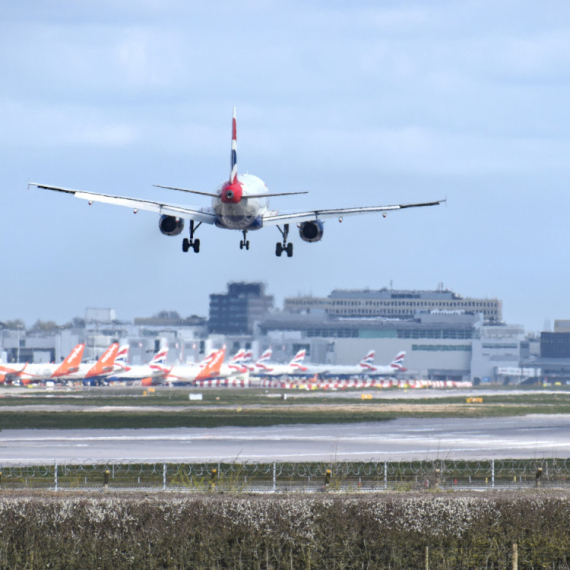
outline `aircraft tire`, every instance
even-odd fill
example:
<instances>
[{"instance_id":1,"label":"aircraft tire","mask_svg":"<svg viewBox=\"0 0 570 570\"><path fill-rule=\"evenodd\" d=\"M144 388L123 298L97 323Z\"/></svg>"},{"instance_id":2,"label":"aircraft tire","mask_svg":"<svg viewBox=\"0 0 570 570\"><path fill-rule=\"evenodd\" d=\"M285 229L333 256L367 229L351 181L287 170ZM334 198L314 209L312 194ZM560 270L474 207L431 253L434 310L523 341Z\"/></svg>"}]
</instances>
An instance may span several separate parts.
<instances>
[{"instance_id":1,"label":"aircraft tire","mask_svg":"<svg viewBox=\"0 0 570 570\"><path fill-rule=\"evenodd\" d=\"M246 242L245 243L246 250L249 250L250 242L248 241Z\"/></svg>"},{"instance_id":2,"label":"aircraft tire","mask_svg":"<svg viewBox=\"0 0 570 570\"><path fill-rule=\"evenodd\" d=\"M184 238L182 244L182 249L184 253L188 252L190 245L188 238Z\"/></svg>"},{"instance_id":3,"label":"aircraft tire","mask_svg":"<svg viewBox=\"0 0 570 570\"><path fill-rule=\"evenodd\" d=\"M286 249L288 258L293 256L293 243L289 243Z\"/></svg>"},{"instance_id":4,"label":"aircraft tire","mask_svg":"<svg viewBox=\"0 0 570 570\"><path fill-rule=\"evenodd\" d=\"M281 243L279 242L277 242L276 247L276 256L280 257L283 251L283 248Z\"/></svg>"},{"instance_id":5,"label":"aircraft tire","mask_svg":"<svg viewBox=\"0 0 570 570\"><path fill-rule=\"evenodd\" d=\"M195 253L199 253L200 249L200 241L201 240L198 239L194 240L193 247Z\"/></svg>"}]
</instances>

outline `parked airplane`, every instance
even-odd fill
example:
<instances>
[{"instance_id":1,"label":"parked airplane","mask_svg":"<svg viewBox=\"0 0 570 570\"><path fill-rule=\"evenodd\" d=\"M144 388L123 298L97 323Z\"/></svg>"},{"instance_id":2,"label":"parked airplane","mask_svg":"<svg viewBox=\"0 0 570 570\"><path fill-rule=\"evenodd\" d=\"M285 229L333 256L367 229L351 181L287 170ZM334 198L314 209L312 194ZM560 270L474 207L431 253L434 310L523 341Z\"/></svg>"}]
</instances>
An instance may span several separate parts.
<instances>
[{"instance_id":1,"label":"parked airplane","mask_svg":"<svg viewBox=\"0 0 570 570\"><path fill-rule=\"evenodd\" d=\"M112 343L105 351L102 356L98 359L96 363L86 364L81 364L76 372L64 375L61 379L70 381L81 380L84 385L98 385L105 381L109 375L116 371L115 362L119 346L119 343Z\"/></svg>"},{"instance_id":2,"label":"parked airplane","mask_svg":"<svg viewBox=\"0 0 570 570\"><path fill-rule=\"evenodd\" d=\"M33 382L40 382L48 380L57 380L74 373L78 371L79 369L85 346L84 344L77 344L61 364L49 363L28 363L11 366L4 366L0 367L0 382L18 382L23 385L27 385Z\"/></svg>"},{"instance_id":3,"label":"parked airplane","mask_svg":"<svg viewBox=\"0 0 570 570\"><path fill-rule=\"evenodd\" d=\"M294 358L287 364L270 364L269 361L271 354L271 349L268 349L256 364L256 370L252 374L253 376L260 377L272 377L289 376L301 371L306 371L306 366L302 364L306 354L306 350L303 350L298 351Z\"/></svg>"},{"instance_id":4,"label":"parked airplane","mask_svg":"<svg viewBox=\"0 0 570 570\"><path fill-rule=\"evenodd\" d=\"M117 356L115 359L115 368L116 372L112 373L107 379L108 382L121 381L140 381L142 386L149 386L159 383L163 380L165 375L164 370L168 353L168 348L164 348L156 353L148 364L140 365L128 365L128 355L129 345L124 345L119 348Z\"/></svg>"},{"instance_id":5,"label":"parked airplane","mask_svg":"<svg viewBox=\"0 0 570 570\"><path fill-rule=\"evenodd\" d=\"M169 367L162 367L163 372L165 373L164 377L166 382L170 384L183 383L192 383L197 380L206 380L219 377L220 372L225 354L225 348L213 352L209 355L201 362L196 364L176 365Z\"/></svg>"},{"instance_id":6,"label":"parked airplane","mask_svg":"<svg viewBox=\"0 0 570 570\"><path fill-rule=\"evenodd\" d=\"M316 242L322 239L324 232L324 220L338 218L341 222L343 217L368 213L383 213L410 208L440 205L444 200L421 203L332 209L324 209L281 214L277 211L269 209L269 198L307 193L308 192L269 193L266 184L258 177L248 174L238 174L237 158L236 116L234 107L232 126L231 162L229 180L223 183L216 192L206 192L169 186L154 185L157 187L204 196L212 198L212 208L177 206L157 201L125 197L71 189L57 186L35 183L29 184L38 188L70 194L88 201L89 205L98 202L113 204L132 208L135 214L140 210L152 211L160 214L159 229L166 236L178 236L184 230L184 219L189 220L189 238L183 238L182 251L187 252L191 247L197 254L200 249L200 240L195 238L195 233L201 224L209 224L224 229L239 230L243 236L239 248L249 250L248 232L260 229L265 226L276 225L283 239L276 244L276 255L280 256L284 252L291 258L293 254L293 244L288 242L290 222L298 224L300 238L306 242Z\"/></svg>"},{"instance_id":7,"label":"parked airplane","mask_svg":"<svg viewBox=\"0 0 570 570\"><path fill-rule=\"evenodd\" d=\"M374 361L375 351L370 351L362 361L356 366L333 365L325 366L316 365L313 369L312 365L308 365L308 373L312 372L324 378L340 378L384 376L394 376L398 371L407 371L403 366L404 360L406 353L401 351L392 362L386 366L379 365L379 366L374 365Z\"/></svg>"},{"instance_id":8,"label":"parked airplane","mask_svg":"<svg viewBox=\"0 0 570 570\"><path fill-rule=\"evenodd\" d=\"M375 365L372 363L368 366L365 372L365 376L373 377L376 376L390 376L398 373L399 372L406 372L407 369L403 366L406 353L405 351L400 351L397 355L395 359L388 365Z\"/></svg>"}]
</instances>

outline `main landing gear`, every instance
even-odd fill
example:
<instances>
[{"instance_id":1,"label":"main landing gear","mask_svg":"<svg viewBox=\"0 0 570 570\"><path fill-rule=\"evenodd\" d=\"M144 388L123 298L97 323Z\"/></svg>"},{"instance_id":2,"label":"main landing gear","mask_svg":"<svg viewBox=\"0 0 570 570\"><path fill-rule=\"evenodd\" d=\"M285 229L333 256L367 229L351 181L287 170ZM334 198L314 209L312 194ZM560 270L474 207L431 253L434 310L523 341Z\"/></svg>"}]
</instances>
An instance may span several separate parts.
<instances>
[{"instance_id":1,"label":"main landing gear","mask_svg":"<svg viewBox=\"0 0 570 570\"><path fill-rule=\"evenodd\" d=\"M198 223L195 227L193 219L191 220L189 229L190 235L190 239L184 237L182 244L182 248L183 252L187 253L191 247L195 253L199 253L200 249L200 239L194 239L194 232L198 229L202 222Z\"/></svg>"},{"instance_id":2,"label":"main landing gear","mask_svg":"<svg viewBox=\"0 0 570 570\"><path fill-rule=\"evenodd\" d=\"M276 256L280 257L284 251L287 253L287 257L293 257L293 243L287 243L287 241L289 230L289 224L284 224L282 231L281 227L277 226L283 238L283 242L277 242L276 247Z\"/></svg>"},{"instance_id":3,"label":"main landing gear","mask_svg":"<svg viewBox=\"0 0 570 570\"><path fill-rule=\"evenodd\" d=\"M243 240L240 241L240 249L244 249L249 250L249 247L250 243L248 239L247 241L247 230L244 230L242 231L243 235Z\"/></svg>"}]
</instances>

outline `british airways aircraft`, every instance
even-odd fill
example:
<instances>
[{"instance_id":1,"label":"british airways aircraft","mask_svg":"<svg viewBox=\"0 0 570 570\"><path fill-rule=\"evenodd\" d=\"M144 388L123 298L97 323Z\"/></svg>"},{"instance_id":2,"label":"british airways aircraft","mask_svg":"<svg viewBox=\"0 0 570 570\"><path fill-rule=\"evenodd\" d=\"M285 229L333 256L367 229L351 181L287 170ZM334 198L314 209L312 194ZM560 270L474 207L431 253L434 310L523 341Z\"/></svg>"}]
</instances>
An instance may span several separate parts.
<instances>
[{"instance_id":1,"label":"british airways aircraft","mask_svg":"<svg viewBox=\"0 0 570 570\"><path fill-rule=\"evenodd\" d=\"M212 207L192 207L172 205L156 201L117 196L93 192L83 191L37 183L28 184L39 188L66 193L88 201L89 205L95 202L108 203L132 208L135 214L140 210L152 211L160 214L159 229L166 236L179 236L184 228L184 221L189 219L189 237L182 240L182 251L187 252L191 249L198 254L200 250L200 239L195 239L195 233L202 224L214 225L219 228L240 231L243 236L239 248L249 250L248 232L261 229L266 226L277 226L282 238L276 245L276 255L280 257L284 251L288 257L293 257L293 244L288 241L290 223L297 223L301 239L306 242L316 242L322 239L324 231L324 220L338 218L340 222L344 216L371 213L382 213L409 208L440 205L444 200L422 203L315 210L292 213L280 213L269 209L269 198L274 197L303 194L308 192L276 193L269 193L266 184L258 177L248 174L238 174L237 158L236 114L234 108L232 124L231 164L229 179L221 185L217 191L213 193L168 186L154 185L157 187L205 196L212 198Z\"/></svg>"}]
</instances>

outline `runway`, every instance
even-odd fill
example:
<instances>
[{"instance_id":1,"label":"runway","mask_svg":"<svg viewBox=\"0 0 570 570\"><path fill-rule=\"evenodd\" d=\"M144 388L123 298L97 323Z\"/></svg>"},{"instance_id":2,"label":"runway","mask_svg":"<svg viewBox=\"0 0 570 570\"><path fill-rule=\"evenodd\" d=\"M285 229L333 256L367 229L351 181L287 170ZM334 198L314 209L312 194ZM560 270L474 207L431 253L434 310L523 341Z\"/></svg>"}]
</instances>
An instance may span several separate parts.
<instances>
[{"instance_id":1,"label":"runway","mask_svg":"<svg viewBox=\"0 0 570 570\"><path fill-rule=\"evenodd\" d=\"M529 415L516 417L449 419L422 419L406 418L383 422L346 424L294 425L253 428L234 427L118 430L5 430L0 433L0 467L9 463L42 464L56 462L81 462L86 460L199 462L212 461L315 461L337 460L466 459L570 457L570 415Z\"/></svg>"}]
</instances>

